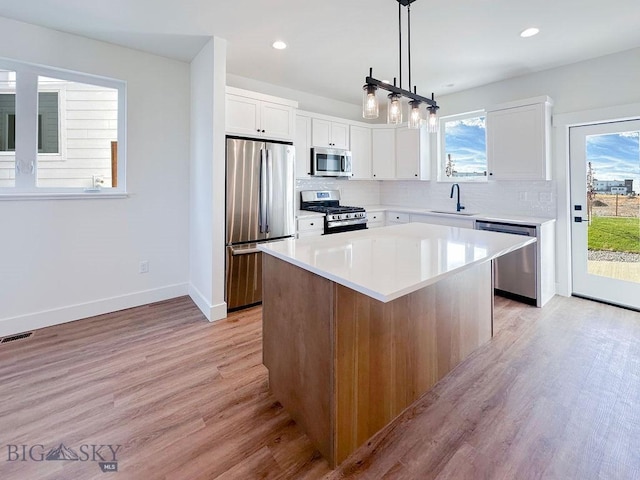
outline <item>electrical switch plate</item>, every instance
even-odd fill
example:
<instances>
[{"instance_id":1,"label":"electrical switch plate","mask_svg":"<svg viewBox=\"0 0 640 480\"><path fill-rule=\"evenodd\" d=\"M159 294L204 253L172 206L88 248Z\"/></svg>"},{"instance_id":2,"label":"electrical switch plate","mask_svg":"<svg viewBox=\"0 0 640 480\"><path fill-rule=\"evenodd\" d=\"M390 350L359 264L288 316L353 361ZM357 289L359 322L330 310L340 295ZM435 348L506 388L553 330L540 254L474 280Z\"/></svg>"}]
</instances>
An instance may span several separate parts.
<instances>
[{"instance_id":1,"label":"electrical switch plate","mask_svg":"<svg viewBox=\"0 0 640 480\"><path fill-rule=\"evenodd\" d=\"M144 273L148 273L149 271L149 262L147 261L141 261L139 267L139 273L143 274Z\"/></svg>"}]
</instances>

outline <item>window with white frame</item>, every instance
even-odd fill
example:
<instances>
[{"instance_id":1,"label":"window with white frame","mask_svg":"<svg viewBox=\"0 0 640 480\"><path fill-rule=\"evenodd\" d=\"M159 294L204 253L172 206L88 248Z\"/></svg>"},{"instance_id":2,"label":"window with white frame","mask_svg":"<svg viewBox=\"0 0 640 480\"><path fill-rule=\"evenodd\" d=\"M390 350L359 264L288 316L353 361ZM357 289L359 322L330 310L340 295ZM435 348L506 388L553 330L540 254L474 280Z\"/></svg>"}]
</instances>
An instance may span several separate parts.
<instances>
[{"instance_id":1,"label":"window with white frame","mask_svg":"<svg viewBox=\"0 0 640 480\"><path fill-rule=\"evenodd\" d=\"M439 159L438 180L443 181L486 181L487 177L486 123L486 115L484 111L476 111L463 114L440 118L440 131L438 140L439 150Z\"/></svg>"},{"instance_id":2,"label":"window with white frame","mask_svg":"<svg viewBox=\"0 0 640 480\"><path fill-rule=\"evenodd\" d=\"M57 194L88 192L108 192L121 193L125 191L124 142L125 82L56 69L0 60L0 195L40 193Z\"/></svg>"}]
</instances>

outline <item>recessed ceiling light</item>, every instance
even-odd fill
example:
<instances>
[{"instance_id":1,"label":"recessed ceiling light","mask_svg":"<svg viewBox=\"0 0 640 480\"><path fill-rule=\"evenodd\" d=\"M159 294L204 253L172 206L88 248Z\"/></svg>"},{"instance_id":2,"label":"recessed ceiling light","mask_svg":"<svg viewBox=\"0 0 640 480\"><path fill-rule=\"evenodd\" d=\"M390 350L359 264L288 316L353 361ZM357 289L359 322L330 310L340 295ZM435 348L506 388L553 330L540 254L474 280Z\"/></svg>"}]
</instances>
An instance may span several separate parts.
<instances>
[{"instance_id":1,"label":"recessed ceiling light","mask_svg":"<svg viewBox=\"0 0 640 480\"><path fill-rule=\"evenodd\" d=\"M282 50L286 48L287 48L287 44L285 42L281 41L275 41L272 45L274 49Z\"/></svg>"},{"instance_id":2,"label":"recessed ceiling light","mask_svg":"<svg viewBox=\"0 0 640 480\"><path fill-rule=\"evenodd\" d=\"M456 85L453 83L448 83L450 84L446 84L445 87L450 88Z\"/></svg>"},{"instance_id":3,"label":"recessed ceiling light","mask_svg":"<svg viewBox=\"0 0 640 480\"><path fill-rule=\"evenodd\" d=\"M521 37L526 38L534 36L538 34L540 30L538 30L540 29L535 27L531 27L522 31L520 34Z\"/></svg>"}]
</instances>

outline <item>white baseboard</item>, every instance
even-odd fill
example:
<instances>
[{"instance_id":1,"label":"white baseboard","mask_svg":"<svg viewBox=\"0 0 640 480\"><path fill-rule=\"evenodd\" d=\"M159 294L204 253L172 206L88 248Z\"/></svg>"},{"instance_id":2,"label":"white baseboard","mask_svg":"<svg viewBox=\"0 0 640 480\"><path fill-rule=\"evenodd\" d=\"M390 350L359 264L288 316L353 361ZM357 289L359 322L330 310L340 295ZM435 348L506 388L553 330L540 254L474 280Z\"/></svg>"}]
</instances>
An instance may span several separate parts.
<instances>
[{"instance_id":1,"label":"white baseboard","mask_svg":"<svg viewBox=\"0 0 640 480\"><path fill-rule=\"evenodd\" d=\"M226 318L227 314L227 306L225 302L214 305L210 304L209 302L204 296L193 284L189 284L188 293L192 300L210 322L211 322Z\"/></svg>"},{"instance_id":2,"label":"white baseboard","mask_svg":"<svg viewBox=\"0 0 640 480\"><path fill-rule=\"evenodd\" d=\"M0 319L0 336L5 336L73 321L81 319L165 300L186 295L188 291L188 284L177 284L155 289L136 292L122 296L100 299L95 301L48 310L4 319Z\"/></svg>"}]
</instances>

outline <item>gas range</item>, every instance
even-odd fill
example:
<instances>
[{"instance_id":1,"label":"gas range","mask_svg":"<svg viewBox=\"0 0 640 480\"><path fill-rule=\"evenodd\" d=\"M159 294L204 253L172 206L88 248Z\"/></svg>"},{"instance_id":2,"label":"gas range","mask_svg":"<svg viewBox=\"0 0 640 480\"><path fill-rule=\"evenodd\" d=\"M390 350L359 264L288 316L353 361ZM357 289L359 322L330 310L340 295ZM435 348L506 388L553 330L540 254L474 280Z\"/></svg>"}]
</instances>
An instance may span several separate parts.
<instances>
[{"instance_id":1,"label":"gas range","mask_svg":"<svg viewBox=\"0 0 640 480\"><path fill-rule=\"evenodd\" d=\"M339 191L335 190L327 190L323 191L301 191L301 202L300 206L301 210L312 211L325 214L324 234L329 234L362 229L366 229L367 219L366 211L363 207L343 206L339 204L340 196Z\"/></svg>"}]
</instances>

